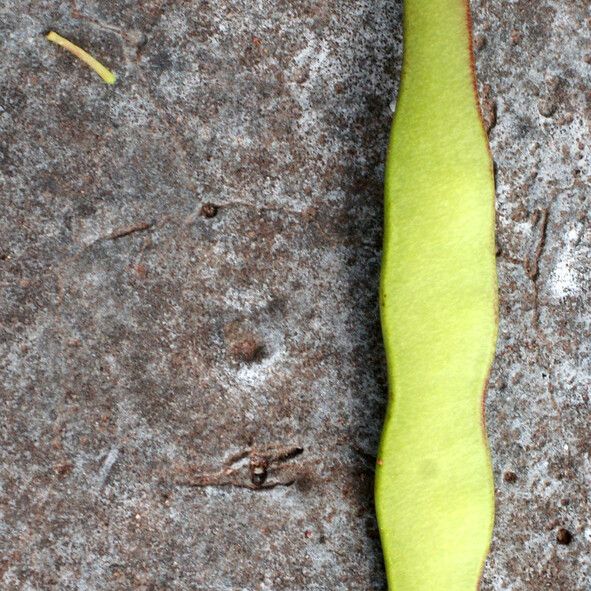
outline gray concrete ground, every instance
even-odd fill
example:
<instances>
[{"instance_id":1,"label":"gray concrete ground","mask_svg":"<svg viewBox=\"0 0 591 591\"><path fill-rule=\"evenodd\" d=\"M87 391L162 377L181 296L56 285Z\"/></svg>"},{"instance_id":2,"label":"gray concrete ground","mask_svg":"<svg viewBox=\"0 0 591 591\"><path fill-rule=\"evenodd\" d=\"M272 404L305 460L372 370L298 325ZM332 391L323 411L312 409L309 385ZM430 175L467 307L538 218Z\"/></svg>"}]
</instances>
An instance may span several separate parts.
<instances>
[{"instance_id":1,"label":"gray concrete ground","mask_svg":"<svg viewBox=\"0 0 591 591\"><path fill-rule=\"evenodd\" d=\"M400 0L203 1L191 0L3 0L0 6L0 390L1 394L0 587L6 590L46 590L361 591L386 588L372 504L372 475L385 398L385 376L376 298L380 255L383 160L401 60ZM497 524L481 589L488 591L591 590L590 286L591 14L588 0L475 0L473 5L480 90L497 167L498 254L501 306L499 346L486 406L497 490ZM117 71L119 82L110 88L79 62L41 36L51 28L85 47Z\"/></svg>"}]
</instances>

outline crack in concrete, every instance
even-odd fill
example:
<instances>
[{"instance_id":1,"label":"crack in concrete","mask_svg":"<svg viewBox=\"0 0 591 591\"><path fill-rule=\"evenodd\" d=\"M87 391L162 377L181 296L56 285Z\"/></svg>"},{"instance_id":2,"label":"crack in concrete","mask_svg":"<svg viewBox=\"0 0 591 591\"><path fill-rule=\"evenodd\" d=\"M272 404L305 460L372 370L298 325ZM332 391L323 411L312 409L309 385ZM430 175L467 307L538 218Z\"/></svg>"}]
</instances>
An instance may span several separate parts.
<instances>
[{"instance_id":1,"label":"crack in concrete","mask_svg":"<svg viewBox=\"0 0 591 591\"><path fill-rule=\"evenodd\" d=\"M137 64L142 58L145 49L150 40L150 35L158 25L169 8L174 5L174 0L164 0L161 4L156 17L150 24L147 29L143 34L143 38L136 46L135 60Z\"/></svg>"},{"instance_id":2,"label":"crack in concrete","mask_svg":"<svg viewBox=\"0 0 591 591\"><path fill-rule=\"evenodd\" d=\"M528 276L534 283L537 282L539 274L539 263L546 244L549 215L549 206L538 212L538 224L540 236L535 248L532 258L527 257L525 261L525 269Z\"/></svg>"},{"instance_id":3,"label":"crack in concrete","mask_svg":"<svg viewBox=\"0 0 591 591\"><path fill-rule=\"evenodd\" d=\"M135 233L142 232L147 230L153 227L154 223L150 222L140 221L129 225L118 228L114 230L107 236L99 239L100 240L117 240L121 238L126 237Z\"/></svg>"},{"instance_id":4,"label":"crack in concrete","mask_svg":"<svg viewBox=\"0 0 591 591\"><path fill-rule=\"evenodd\" d=\"M532 255L525 258L524 263L525 272L532 282L534 291L534 314L532 322L533 326L538 330L540 325L539 323L540 317L539 290L538 282L540 271L540 261L546 247L549 218L550 205L536 213L536 218L535 222L539 230L539 238L537 242Z\"/></svg>"},{"instance_id":5,"label":"crack in concrete","mask_svg":"<svg viewBox=\"0 0 591 591\"><path fill-rule=\"evenodd\" d=\"M164 0L161 5L156 17L148 26L146 31L127 31L104 21L84 13L78 6L77 0L70 0L70 15L75 19L84 21L101 30L113 33L120 37L128 48L135 50L135 54L134 59L130 59L129 55L124 50L124 56L128 64L135 62L136 64L140 61L143 51L149 40L149 35L159 23L168 8L173 4L172 0Z\"/></svg>"},{"instance_id":6,"label":"crack in concrete","mask_svg":"<svg viewBox=\"0 0 591 591\"><path fill-rule=\"evenodd\" d=\"M86 21L100 29L115 33L127 41L128 38L126 32L101 20L85 14L78 7L77 0L70 0L70 13L73 19Z\"/></svg>"},{"instance_id":7,"label":"crack in concrete","mask_svg":"<svg viewBox=\"0 0 591 591\"><path fill-rule=\"evenodd\" d=\"M267 490L279 487L287 487L293 485L297 479L297 466L282 476L276 476L274 480L267 480L270 471L280 470L282 464L302 454L304 450L298 446L275 446L262 449L254 449L244 450L233 455L226 459L219 470L212 471L194 472L191 468L180 470L189 473L186 477L175 479L174 483L179 486L198 487L230 487L243 488L255 491Z\"/></svg>"}]
</instances>

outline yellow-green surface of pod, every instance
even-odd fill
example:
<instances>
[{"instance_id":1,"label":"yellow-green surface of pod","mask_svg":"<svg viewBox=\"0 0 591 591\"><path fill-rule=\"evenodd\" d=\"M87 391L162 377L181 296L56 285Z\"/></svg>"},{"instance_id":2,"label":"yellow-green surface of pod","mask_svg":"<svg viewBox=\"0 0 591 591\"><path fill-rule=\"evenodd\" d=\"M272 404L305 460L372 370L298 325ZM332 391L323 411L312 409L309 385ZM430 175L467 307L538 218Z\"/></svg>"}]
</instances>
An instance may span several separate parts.
<instances>
[{"instance_id":1,"label":"yellow-green surface of pod","mask_svg":"<svg viewBox=\"0 0 591 591\"><path fill-rule=\"evenodd\" d=\"M494 178L491 158L478 104L472 55L470 14L467 0L404 0L404 47L402 76L387 158L385 188L385 229L380 292L381 320L388 365L389 401L378 457L376 476L376 507L390 591L476 591L491 539L494 516L494 495L491 465L485 430L483 403L487 380L494 355L497 325L497 298L494 226Z\"/></svg>"}]
</instances>

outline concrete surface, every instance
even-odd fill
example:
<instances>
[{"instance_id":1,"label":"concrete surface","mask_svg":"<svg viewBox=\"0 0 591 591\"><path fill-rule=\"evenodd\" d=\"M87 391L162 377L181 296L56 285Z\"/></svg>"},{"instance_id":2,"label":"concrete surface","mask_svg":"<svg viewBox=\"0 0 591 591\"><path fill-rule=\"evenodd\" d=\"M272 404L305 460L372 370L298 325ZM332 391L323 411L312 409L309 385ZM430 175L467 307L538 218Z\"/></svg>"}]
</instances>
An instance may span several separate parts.
<instances>
[{"instance_id":1,"label":"concrete surface","mask_svg":"<svg viewBox=\"0 0 591 591\"><path fill-rule=\"evenodd\" d=\"M351 590L385 589L372 502L372 469L384 407L385 383L376 298L380 254L382 166L401 59L400 1L79 0L75 2L3 0L0 6L0 286L1 456L0 587L4 590ZM587 591L591 588L590 325L590 226L591 12L588 0L477 0L473 2L480 89L498 172L498 262L501 302L500 344L486 404L498 498L496 536L481 587L487 591ZM120 80L113 88L40 34L51 28L85 47L116 71Z\"/></svg>"}]
</instances>

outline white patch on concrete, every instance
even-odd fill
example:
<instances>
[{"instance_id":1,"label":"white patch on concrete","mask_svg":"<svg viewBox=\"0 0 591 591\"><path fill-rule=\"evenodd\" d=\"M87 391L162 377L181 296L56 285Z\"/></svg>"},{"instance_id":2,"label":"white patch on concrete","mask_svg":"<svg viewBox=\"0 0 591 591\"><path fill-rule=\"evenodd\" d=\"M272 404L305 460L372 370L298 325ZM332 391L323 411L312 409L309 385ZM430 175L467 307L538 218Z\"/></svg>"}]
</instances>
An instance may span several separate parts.
<instances>
[{"instance_id":1,"label":"white patch on concrete","mask_svg":"<svg viewBox=\"0 0 591 591\"><path fill-rule=\"evenodd\" d=\"M280 360L285 357L285 350L277 350L270 356L262 359L261 363L244 365L236 373L235 378L239 385L249 388L253 388L262 384L273 375L273 371L275 366L279 365Z\"/></svg>"},{"instance_id":2,"label":"white patch on concrete","mask_svg":"<svg viewBox=\"0 0 591 591\"><path fill-rule=\"evenodd\" d=\"M570 296L576 295L579 290L578 275L574 258L574 252L575 246L580 237L579 229L573 228L568 233L565 247L558 259L550 278L550 286L552 293L556 298L561 299Z\"/></svg>"},{"instance_id":3,"label":"white patch on concrete","mask_svg":"<svg viewBox=\"0 0 591 591\"><path fill-rule=\"evenodd\" d=\"M230 307L238 311L248 313L252 313L253 311L265 308L270 302L272 298L267 288L254 287L245 289L239 289L231 287L226 291L225 303Z\"/></svg>"},{"instance_id":4,"label":"white patch on concrete","mask_svg":"<svg viewBox=\"0 0 591 591\"><path fill-rule=\"evenodd\" d=\"M119 456L119 449L115 447L110 450L105 459L99 471L97 479L99 488L102 488L105 484L113 467L117 460Z\"/></svg>"}]
</instances>

